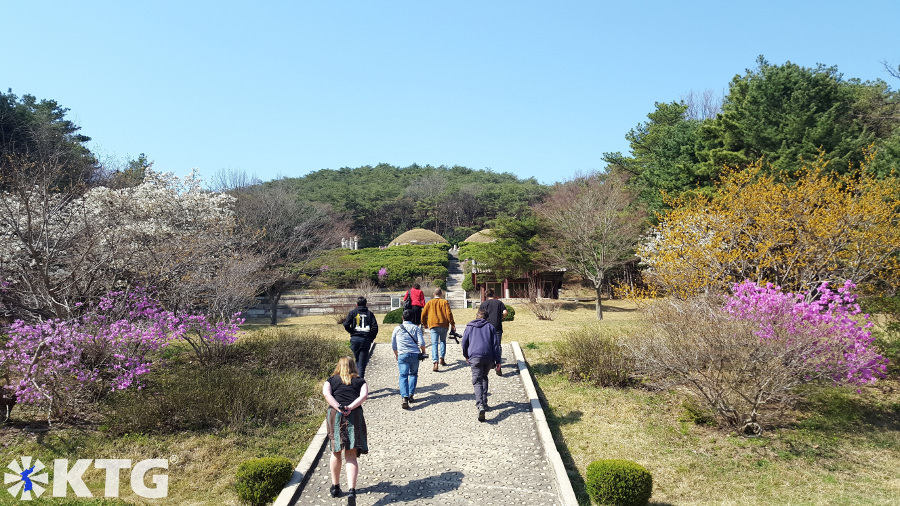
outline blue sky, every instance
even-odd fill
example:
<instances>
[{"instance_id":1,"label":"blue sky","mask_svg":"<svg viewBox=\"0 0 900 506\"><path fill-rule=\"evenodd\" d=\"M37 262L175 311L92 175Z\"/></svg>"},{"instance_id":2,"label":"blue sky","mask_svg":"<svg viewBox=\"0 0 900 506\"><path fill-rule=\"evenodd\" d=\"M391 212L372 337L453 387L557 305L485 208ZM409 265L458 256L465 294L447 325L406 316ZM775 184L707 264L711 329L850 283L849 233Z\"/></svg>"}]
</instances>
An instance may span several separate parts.
<instances>
[{"instance_id":1,"label":"blue sky","mask_svg":"<svg viewBox=\"0 0 900 506\"><path fill-rule=\"evenodd\" d=\"M220 169L244 171L266 180L324 169L388 163L395 165L460 165L536 178L545 183L565 180L580 172L603 168L602 152L628 150L624 135L653 111L654 102L676 101L692 90L724 93L732 77L755 65L758 54L779 65L788 60L805 66L836 65L846 78L885 79L895 90L900 84L884 71L881 61L900 64L900 1L728 2L451 1L236 2L222 1L0 1L4 48L0 53L0 89L57 100L92 139L90 147L104 158L123 160L145 152L156 169L183 174L196 167L206 178Z\"/></svg>"}]
</instances>

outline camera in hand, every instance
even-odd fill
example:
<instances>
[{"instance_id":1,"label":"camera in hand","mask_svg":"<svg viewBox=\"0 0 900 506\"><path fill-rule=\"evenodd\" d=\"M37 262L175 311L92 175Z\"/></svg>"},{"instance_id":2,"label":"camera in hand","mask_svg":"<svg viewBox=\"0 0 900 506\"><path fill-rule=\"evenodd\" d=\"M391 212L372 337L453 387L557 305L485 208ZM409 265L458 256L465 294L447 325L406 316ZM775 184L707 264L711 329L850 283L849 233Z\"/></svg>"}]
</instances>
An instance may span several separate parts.
<instances>
[{"instance_id":1,"label":"camera in hand","mask_svg":"<svg viewBox=\"0 0 900 506\"><path fill-rule=\"evenodd\" d=\"M428 358L428 355L424 353L419 353L418 358L421 361L423 361Z\"/></svg>"},{"instance_id":2,"label":"camera in hand","mask_svg":"<svg viewBox=\"0 0 900 506\"><path fill-rule=\"evenodd\" d=\"M450 331L448 334L448 337L454 340L455 343L458 344L461 342L459 340L462 336L460 334L454 331Z\"/></svg>"}]
</instances>

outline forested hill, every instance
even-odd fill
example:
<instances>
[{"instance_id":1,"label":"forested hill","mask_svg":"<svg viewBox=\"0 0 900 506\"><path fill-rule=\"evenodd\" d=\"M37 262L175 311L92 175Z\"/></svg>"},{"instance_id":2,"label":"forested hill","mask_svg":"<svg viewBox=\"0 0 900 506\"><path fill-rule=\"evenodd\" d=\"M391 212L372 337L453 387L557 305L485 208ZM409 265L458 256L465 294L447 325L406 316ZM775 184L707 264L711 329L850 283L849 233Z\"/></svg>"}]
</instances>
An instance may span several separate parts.
<instances>
[{"instance_id":1,"label":"forested hill","mask_svg":"<svg viewBox=\"0 0 900 506\"><path fill-rule=\"evenodd\" d=\"M329 203L336 212L345 213L352 221L353 230L360 238L361 247L382 246L404 231L418 227L435 231L452 243L456 243L486 226L489 221L501 215L520 216L544 196L548 188L532 178L520 179L513 174L471 169L459 166L418 166L398 167L386 164L374 166L320 170L298 178L288 178L267 183L269 185L287 185L304 201Z\"/></svg>"}]
</instances>

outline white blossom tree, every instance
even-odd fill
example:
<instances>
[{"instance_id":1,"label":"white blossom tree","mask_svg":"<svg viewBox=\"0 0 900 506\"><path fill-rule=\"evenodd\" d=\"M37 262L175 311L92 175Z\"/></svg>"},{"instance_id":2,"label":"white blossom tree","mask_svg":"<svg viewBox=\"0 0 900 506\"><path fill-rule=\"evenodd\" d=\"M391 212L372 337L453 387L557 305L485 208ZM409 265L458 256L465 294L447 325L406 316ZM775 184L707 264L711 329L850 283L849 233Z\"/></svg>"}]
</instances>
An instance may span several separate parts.
<instances>
[{"instance_id":1,"label":"white blossom tree","mask_svg":"<svg viewBox=\"0 0 900 506\"><path fill-rule=\"evenodd\" d=\"M233 196L203 191L196 173L184 178L148 170L141 185L123 188L70 186L58 187L53 170L30 166L9 167L3 173L21 176L5 180L0 198L0 275L4 284L0 299L12 314L27 319L68 318L87 300L112 289L139 284L156 288L164 302L175 310L198 307L222 314L244 307L252 298L255 287L249 277L262 268L262 260L244 249L234 230Z\"/></svg>"}]
</instances>

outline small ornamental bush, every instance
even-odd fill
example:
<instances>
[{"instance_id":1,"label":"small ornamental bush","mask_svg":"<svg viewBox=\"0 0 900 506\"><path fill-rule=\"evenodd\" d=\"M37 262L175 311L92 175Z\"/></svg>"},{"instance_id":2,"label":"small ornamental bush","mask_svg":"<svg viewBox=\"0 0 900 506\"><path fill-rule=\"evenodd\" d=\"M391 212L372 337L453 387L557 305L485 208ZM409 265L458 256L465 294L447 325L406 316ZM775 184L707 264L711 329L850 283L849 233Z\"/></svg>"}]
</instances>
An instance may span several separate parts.
<instances>
[{"instance_id":1,"label":"small ornamental bush","mask_svg":"<svg viewBox=\"0 0 900 506\"><path fill-rule=\"evenodd\" d=\"M506 305L507 313L507 314L503 319L502 321L506 322L507 321L513 321L515 316L515 310L512 306Z\"/></svg>"},{"instance_id":2,"label":"small ornamental bush","mask_svg":"<svg viewBox=\"0 0 900 506\"><path fill-rule=\"evenodd\" d=\"M283 457L267 457L247 461L241 464L237 470L235 486L240 499L254 505L263 505L273 501L292 475L293 467L291 461Z\"/></svg>"},{"instance_id":3,"label":"small ornamental bush","mask_svg":"<svg viewBox=\"0 0 900 506\"><path fill-rule=\"evenodd\" d=\"M619 459L605 459L592 462L587 468L586 477L586 490L592 500L601 505L632 506L642 506L647 504L652 493L652 476L648 470L635 462Z\"/></svg>"},{"instance_id":4,"label":"small ornamental bush","mask_svg":"<svg viewBox=\"0 0 900 506\"><path fill-rule=\"evenodd\" d=\"M584 328L567 331L560 342L555 343L554 359L568 375L570 380L588 382L598 386L613 387L627 386L631 381L634 368L633 362L626 354L626 350L620 345L618 336L604 328Z\"/></svg>"},{"instance_id":5,"label":"small ornamental bush","mask_svg":"<svg viewBox=\"0 0 900 506\"><path fill-rule=\"evenodd\" d=\"M539 299L532 299L523 302L527 310L531 311L535 315L538 320L545 321L552 321L562 306L561 302L557 300Z\"/></svg>"},{"instance_id":6,"label":"small ornamental bush","mask_svg":"<svg viewBox=\"0 0 900 506\"><path fill-rule=\"evenodd\" d=\"M397 308L387 313L384 318L383 321L384 324L402 324L402 316L403 308Z\"/></svg>"},{"instance_id":7,"label":"small ornamental bush","mask_svg":"<svg viewBox=\"0 0 900 506\"><path fill-rule=\"evenodd\" d=\"M475 286L472 281L472 277L471 273L467 273L464 277L462 284L461 283L461 288L467 292L471 292L475 290Z\"/></svg>"}]
</instances>

